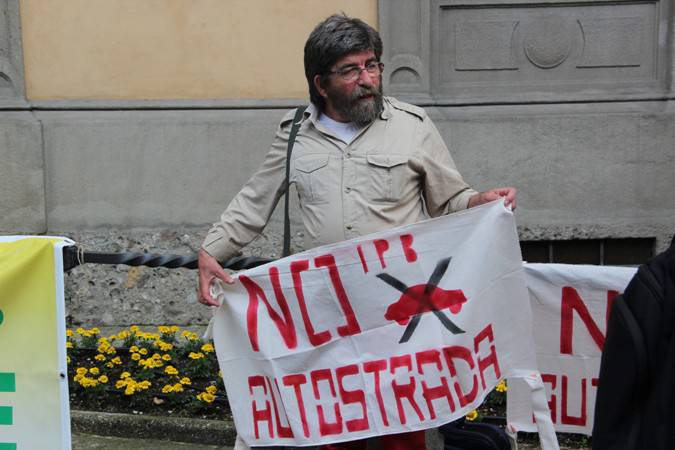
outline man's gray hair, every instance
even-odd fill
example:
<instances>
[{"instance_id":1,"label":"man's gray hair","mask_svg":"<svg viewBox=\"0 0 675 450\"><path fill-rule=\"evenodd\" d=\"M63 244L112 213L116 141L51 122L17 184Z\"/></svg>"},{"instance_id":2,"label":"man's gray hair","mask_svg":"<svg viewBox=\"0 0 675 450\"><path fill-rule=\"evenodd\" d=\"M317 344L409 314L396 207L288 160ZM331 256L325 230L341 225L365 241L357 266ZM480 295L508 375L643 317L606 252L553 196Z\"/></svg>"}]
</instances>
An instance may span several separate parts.
<instances>
[{"instance_id":1,"label":"man's gray hair","mask_svg":"<svg viewBox=\"0 0 675 450\"><path fill-rule=\"evenodd\" d=\"M323 111L325 107L325 103L314 84L315 75L322 75L322 86L327 80L328 73L337 60L349 53L372 50L379 62L382 52L382 42L378 32L368 24L357 18L350 18L343 13L330 16L316 26L307 39L304 50L304 59L305 73L309 88L310 100Z\"/></svg>"}]
</instances>

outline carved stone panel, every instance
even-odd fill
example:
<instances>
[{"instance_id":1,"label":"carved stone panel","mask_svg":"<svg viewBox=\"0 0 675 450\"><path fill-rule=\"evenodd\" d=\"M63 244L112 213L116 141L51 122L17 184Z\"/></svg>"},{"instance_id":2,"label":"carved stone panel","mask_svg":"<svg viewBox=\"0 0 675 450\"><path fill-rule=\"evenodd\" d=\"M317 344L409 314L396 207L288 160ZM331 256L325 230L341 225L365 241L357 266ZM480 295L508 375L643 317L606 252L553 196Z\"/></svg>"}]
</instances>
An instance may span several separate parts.
<instances>
[{"instance_id":1,"label":"carved stone panel","mask_svg":"<svg viewBox=\"0 0 675 450\"><path fill-rule=\"evenodd\" d=\"M397 93L420 94L428 97L429 87L429 60L430 56L429 25L429 1L388 0L380 3L380 30L384 43L384 52L383 59L386 65L384 79L386 87Z\"/></svg>"},{"instance_id":2,"label":"carved stone panel","mask_svg":"<svg viewBox=\"0 0 675 450\"><path fill-rule=\"evenodd\" d=\"M380 2L380 25L385 41L385 62L388 68L385 78L385 86L391 94L410 93L418 99L428 98L441 102L528 101L653 98L667 93L671 58L672 0L538 0L428 0L412 1L393 0Z\"/></svg>"},{"instance_id":3,"label":"carved stone panel","mask_svg":"<svg viewBox=\"0 0 675 450\"><path fill-rule=\"evenodd\" d=\"M23 103L24 93L23 66L22 55L20 29L20 21L18 0L0 0L0 104L5 105L10 104L14 104L18 101Z\"/></svg>"}]
</instances>

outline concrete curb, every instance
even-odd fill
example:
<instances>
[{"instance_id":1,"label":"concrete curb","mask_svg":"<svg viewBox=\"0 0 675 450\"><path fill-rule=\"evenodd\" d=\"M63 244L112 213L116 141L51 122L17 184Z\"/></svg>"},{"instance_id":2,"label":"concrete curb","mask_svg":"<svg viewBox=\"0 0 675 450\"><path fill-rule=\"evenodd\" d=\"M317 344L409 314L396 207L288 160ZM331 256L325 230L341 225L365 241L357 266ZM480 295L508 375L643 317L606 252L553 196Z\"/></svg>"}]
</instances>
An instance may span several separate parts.
<instances>
[{"instance_id":1,"label":"concrete curb","mask_svg":"<svg viewBox=\"0 0 675 450\"><path fill-rule=\"evenodd\" d=\"M145 439L163 440L186 443L223 446L233 446L236 438L236 433L233 421L196 419L190 418L112 413L89 411L71 410L71 428L74 433L91 434L101 436L110 436L128 438L135 437ZM428 430L426 437L428 450L439 450L443 448L443 442L439 433ZM522 450L540 450L538 443L521 443L517 447ZM378 450L379 446L374 442L369 442L368 450ZM305 450L315 450L317 447L306 447ZM572 450L568 447L561 446L561 450Z\"/></svg>"},{"instance_id":2,"label":"concrete curb","mask_svg":"<svg viewBox=\"0 0 675 450\"><path fill-rule=\"evenodd\" d=\"M125 437L141 437L147 439L156 439L199 444L226 445L234 445L236 434L233 422L221 420L211 420L175 417L140 415L87 411L71 410L71 427L73 432L108 436Z\"/></svg>"},{"instance_id":3,"label":"concrete curb","mask_svg":"<svg viewBox=\"0 0 675 450\"><path fill-rule=\"evenodd\" d=\"M233 446L236 438L236 432L233 421L194 419L190 418L159 416L112 413L91 411L71 410L71 424L72 432L77 433L129 438L133 437L198 444L223 445ZM440 450L443 446L439 432L427 432L427 449L432 450ZM380 450L376 442L369 442L368 450ZM305 450L315 450L319 447L304 447ZM273 447L260 447L264 449Z\"/></svg>"}]
</instances>

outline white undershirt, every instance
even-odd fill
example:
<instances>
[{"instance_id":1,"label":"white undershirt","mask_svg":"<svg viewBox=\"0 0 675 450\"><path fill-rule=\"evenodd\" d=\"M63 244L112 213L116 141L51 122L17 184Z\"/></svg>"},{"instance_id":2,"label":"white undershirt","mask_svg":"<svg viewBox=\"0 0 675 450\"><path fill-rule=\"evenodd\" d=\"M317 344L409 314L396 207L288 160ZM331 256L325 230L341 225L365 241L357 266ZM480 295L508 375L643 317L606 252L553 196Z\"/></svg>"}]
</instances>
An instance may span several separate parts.
<instances>
[{"instance_id":1,"label":"white undershirt","mask_svg":"<svg viewBox=\"0 0 675 450\"><path fill-rule=\"evenodd\" d=\"M325 114L320 114L318 120L322 125L334 133L339 139L348 144L350 144L359 132L361 131L362 127L357 126L354 122L349 122L345 123L336 121Z\"/></svg>"}]
</instances>

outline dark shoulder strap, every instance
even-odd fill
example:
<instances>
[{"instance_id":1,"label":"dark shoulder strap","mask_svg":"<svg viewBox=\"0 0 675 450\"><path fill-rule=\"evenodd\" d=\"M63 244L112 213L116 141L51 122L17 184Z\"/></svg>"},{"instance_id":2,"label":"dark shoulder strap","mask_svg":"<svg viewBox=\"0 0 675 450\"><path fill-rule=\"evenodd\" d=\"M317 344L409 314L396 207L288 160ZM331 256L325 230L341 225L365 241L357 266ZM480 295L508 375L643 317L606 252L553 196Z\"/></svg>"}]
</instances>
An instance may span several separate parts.
<instances>
[{"instance_id":1,"label":"dark shoulder strap","mask_svg":"<svg viewBox=\"0 0 675 450\"><path fill-rule=\"evenodd\" d=\"M290 256L290 229L289 206L290 171L290 164L292 151L297 134L301 124L301 119L303 114L307 107L303 106L298 108L295 114L289 136L287 149L286 166L285 193L285 201L284 206L285 210L284 215L284 226L283 249L282 257Z\"/></svg>"}]
</instances>

